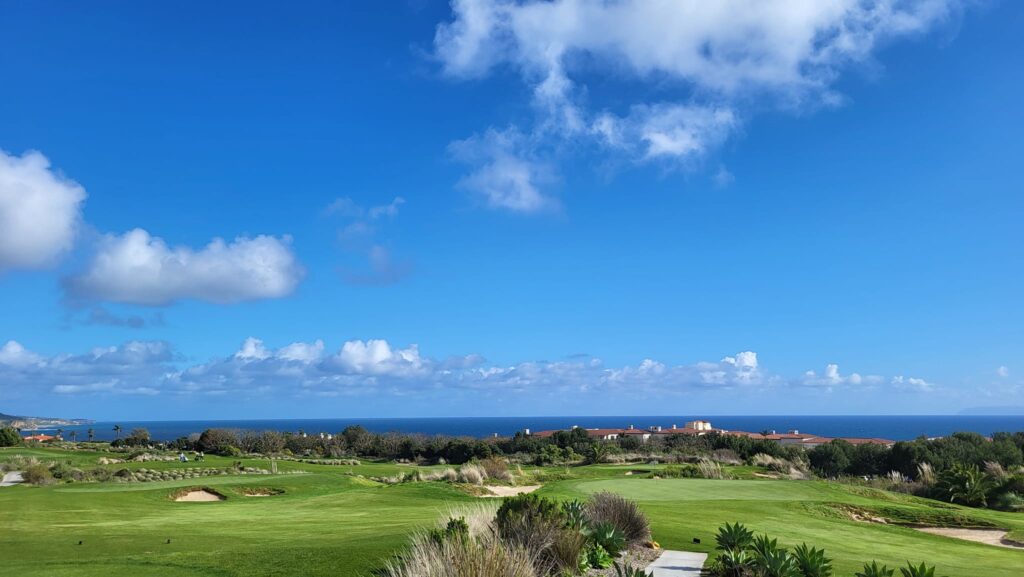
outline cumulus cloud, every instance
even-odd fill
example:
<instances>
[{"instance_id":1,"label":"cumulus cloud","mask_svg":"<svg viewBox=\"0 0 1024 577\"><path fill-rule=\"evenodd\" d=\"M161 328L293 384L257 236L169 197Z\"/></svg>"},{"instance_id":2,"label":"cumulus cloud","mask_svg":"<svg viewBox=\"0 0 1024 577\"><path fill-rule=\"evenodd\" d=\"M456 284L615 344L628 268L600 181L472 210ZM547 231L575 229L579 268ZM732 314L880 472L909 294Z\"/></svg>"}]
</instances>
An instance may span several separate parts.
<instances>
[{"instance_id":1,"label":"cumulus cloud","mask_svg":"<svg viewBox=\"0 0 1024 577\"><path fill-rule=\"evenodd\" d=\"M472 167L471 172L460 180L457 186L477 196L487 207L521 213L535 213L558 208L558 202L541 191L541 187L551 181L550 170L546 164L534 158L530 143L526 142L526 137L513 128L503 131L489 129L482 135L477 135L449 144L449 151L453 158Z\"/></svg>"},{"instance_id":2,"label":"cumulus cloud","mask_svg":"<svg viewBox=\"0 0 1024 577\"><path fill-rule=\"evenodd\" d=\"M892 378L891 383L893 387L899 390L911 392L930 392L935 389L935 385L921 378L907 377L900 375Z\"/></svg>"},{"instance_id":3,"label":"cumulus cloud","mask_svg":"<svg viewBox=\"0 0 1024 577\"><path fill-rule=\"evenodd\" d=\"M453 0L453 20L438 25L434 40L435 54L446 76L462 79L485 77L497 68L512 69L531 90L537 117L531 133L530 145L549 139L574 139L600 143L611 153L639 162L662 162L688 167L716 149L739 128L739 108L755 112L767 104L787 109L835 105L842 99L832 88L844 66L868 60L877 47L892 40L922 34L960 12L966 0L721 0L619 0L605 3L579 0ZM524 154L507 154L497 163L486 139L474 138L462 145L482 147L475 169L463 180L493 200L487 206L522 211L520 197L535 198L543 196L529 178ZM620 112L601 109L599 89L603 80L624 83L631 99Z\"/></svg>"},{"instance_id":4,"label":"cumulus cloud","mask_svg":"<svg viewBox=\"0 0 1024 577\"><path fill-rule=\"evenodd\" d=\"M837 364L827 364L823 373L819 375L814 370L808 370L796 384L803 386L831 388L844 385L855 386L874 386L884 382L884 378L876 375L862 375L855 372L848 375L842 375Z\"/></svg>"},{"instance_id":5,"label":"cumulus cloud","mask_svg":"<svg viewBox=\"0 0 1024 577\"><path fill-rule=\"evenodd\" d=\"M996 372L997 376L1004 378L1009 376L1010 372L1008 367L1005 366L1001 366L997 368Z\"/></svg>"},{"instance_id":6,"label":"cumulus cloud","mask_svg":"<svg viewBox=\"0 0 1024 577\"><path fill-rule=\"evenodd\" d=\"M80 185L63 177L51 168L49 160L41 153L34 151L26 152L20 157L0 151L0 273L12 268L34 269L48 266L72 247L81 219L81 208L87 193Z\"/></svg>"},{"instance_id":7,"label":"cumulus cloud","mask_svg":"<svg viewBox=\"0 0 1024 577\"><path fill-rule=\"evenodd\" d=\"M578 356L558 361L527 361L509 365L489 363L477 353L440 360L422 354L417 345L396 346L383 339L349 340L331 353L322 341L296 342L277 348L268 347L263 340L253 337L246 339L234 354L182 367L181 358L164 342L131 341L118 347L96 349L84 354L37 355L12 340L0 349L0 396L6 392L34 395L47 392L64 395L188 395L265 394L283 397L326 396L359 396L381 398L392 396L419 396L427 400L462 394L475 398L520 394L547 395L629 395L631 399L655 398L664 401L696 394L742 391L749 395L782 391L793 385L837 386L875 384L908 393L930 392L934 387L920 379L842 376L836 365L829 365L822 376L813 375L814 383L792 380L764 371L755 352L744 351L715 362L672 364L650 359L623 366L610 366L597 358Z\"/></svg>"},{"instance_id":8,"label":"cumulus cloud","mask_svg":"<svg viewBox=\"0 0 1024 577\"><path fill-rule=\"evenodd\" d=\"M305 274L291 249L289 237L258 236L253 238L240 237L229 243L216 238L204 248L197 250L185 246L171 247L158 237L153 237L144 229L135 229L121 236L109 235L102 240L95 255L84 272L65 280L66 289L73 298L155 306L167 305L179 300L194 299L217 303L233 303L249 300L285 297L293 291Z\"/></svg>"}]
</instances>

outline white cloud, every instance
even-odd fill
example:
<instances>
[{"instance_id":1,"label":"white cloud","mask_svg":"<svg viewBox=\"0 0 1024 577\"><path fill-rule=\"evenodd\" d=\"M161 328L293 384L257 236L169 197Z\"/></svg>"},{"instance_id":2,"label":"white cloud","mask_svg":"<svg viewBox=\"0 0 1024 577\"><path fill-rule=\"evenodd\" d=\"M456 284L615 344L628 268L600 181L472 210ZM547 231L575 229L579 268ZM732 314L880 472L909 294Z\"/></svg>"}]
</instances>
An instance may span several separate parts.
<instances>
[{"instance_id":1,"label":"white cloud","mask_svg":"<svg viewBox=\"0 0 1024 577\"><path fill-rule=\"evenodd\" d=\"M997 376L1004 378L1009 376L1010 372L1007 366L1001 366L997 368L996 372Z\"/></svg>"},{"instance_id":2,"label":"white cloud","mask_svg":"<svg viewBox=\"0 0 1024 577\"><path fill-rule=\"evenodd\" d=\"M813 370L806 371L804 375L796 384L803 386L831 388L844 385L857 386L873 386L878 385L884 382L884 378L876 375L862 375L858 373L852 373L848 375L842 375L837 364L827 364L825 370L820 376Z\"/></svg>"},{"instance_id":3,"label":"white cloud","mask_svg":"<svg viewBox=\"0 0 1024 577\"><path fill-rule=\"evenodd\" d=\"M557 397L592 394L676 402L694 394L774 394L793 385L813 385L828 388L839 385L887 384L895 391L915 393L933 391L933 386L920 379L897 377L892 378L843 376L836 365L829 365L821 376L795 381L764 371L755 352L745 351L716 362L670 364L648 358L631 365L610 367L598 359L579 355L567 360L522 362L511 365L489 364L480 355L472 354L440 360L423 355L415 344L399 348L382 339L345 341L335 352L326 352L324 341L296 342L275 349L250 336L236 353L185 366L166 342L131 341L118 347L98 348L84 354L36 355L13 341L0 349L0 398L22 395L30 398L45 392L64 395L239 395L268 394L281 398L325 395L368 396L379 399L391 396L419 396L426 400L441 400L460 393L471 396L546 395Z\"/></svg>"},{"instance_id":4,"label":"white cloud","mask_svg":"<svg viewBox=\"0 0 1024 577\"><path fill-rule=\"evenodd\" d=\"M80 185L52 171L48 158L38 152L30 151L19 157L0 150L0 272L13 268L35 269L50 265L73 246L76 233L81 221L81 206L86 197L86 192Z\"/></svg>"},{"instance_id":5,"label":"white cloud","mask_svg":"<svg viewBox=\"0 0 1024 577\"><path fill-rule=\"evenodd\" d=\"M146 230L136 229L121 236L108 235L101 242L96 255L83 273L67 280L66 285L72 295L76 298L158 306L184 299L194 299L218 303L233 303L247 300L285 297L294 290L304 274L290 247L290 238L259 236L252 238L241 237L230 243L217 238L200 250L182 246L170 248L161 238L151 237Z\"/></svg>"},{"instance_id":6,"label":"white cloud","mask_svg":"<svg viewBox=\"0 0 1024 577\"><path fill-rule=\"evenodd\" d=\"M527 152L559 139L592 139L612 154L637 162L660 161L688 168L716 149L739 128L739 109L755 112L772 106L788 109L834 105L842 100L832 87L845 65L868 60L877 47L891 40L921 34L959 13L967 0L625 0L601 2L579 0L453 0L451 21L438 25L434 40L435 54L445 74L454 78L482 78L499 66L516 71L531 90L537 117L526 146ZM496 156L487 140L476 137L460 142L460 147L481 146L475 169L462 183L489 199L488 207L526 212L544 195L530 173L528 155L521 150ZM602 82L622 83L629 98L624 104L616 98L607 99L611 105L625 106L619 113L600 109Z\"/></svg>"},{"instance_id":7,"label":"white cloud","mask_svg":"<svg viewBox=\"0 0 1024 577\"><path fill-rule=\"evenodd\" d=\"M3 347L0 347L0 364L18 367L38 363L41 359L41 357L27 350L18 342L11 340L6 343Z\"/></svg>"},{"instance_id":8,"label":"white cloud","mask_svg":"<svg viewBox=\"0 0 1024 577\"><path fill-rule=\"evenodd\" d=\"M930 392L935 389L935 385L921 378L907 377L900 375L892 378L891 383L895 389L911 392Z\"/></svg>"},{"instance_id":9,"label":"white cloud","mask_svg":"<svg viewBox=\"0 0 1024 577\"><path fill-rule=\"evenodd\" d=\"M514 129L502 131L489 129L482 135L475 135L467 139L451 143L449 149L454 159L473 167L470 173L459 181L458 186L478 196L487 207L521 213L535 213L558 208L558 202L541 192L540 187L551 180L550 173L545 164L533 158L524 136Z\"/></svg>"}]
</instances>

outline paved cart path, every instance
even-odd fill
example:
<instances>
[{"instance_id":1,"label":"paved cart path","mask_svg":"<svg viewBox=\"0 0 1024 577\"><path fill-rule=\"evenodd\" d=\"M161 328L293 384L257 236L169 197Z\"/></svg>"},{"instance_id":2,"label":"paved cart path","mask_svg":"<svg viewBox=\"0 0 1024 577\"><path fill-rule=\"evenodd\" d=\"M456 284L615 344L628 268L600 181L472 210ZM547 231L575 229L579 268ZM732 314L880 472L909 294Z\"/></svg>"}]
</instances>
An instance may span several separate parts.
<instances>
[{"instance_id":1,"label":"paved cart path","mask_svg":"<svg viewBox=\"0 0 1024 577\"><path fill-rule=\"evenodd\" d=\"M653 573L654 577L700 577L702 567L708 554L681 551L665 550L660 557L647 567L646 571Z\"/></svg>"}]
</instances>

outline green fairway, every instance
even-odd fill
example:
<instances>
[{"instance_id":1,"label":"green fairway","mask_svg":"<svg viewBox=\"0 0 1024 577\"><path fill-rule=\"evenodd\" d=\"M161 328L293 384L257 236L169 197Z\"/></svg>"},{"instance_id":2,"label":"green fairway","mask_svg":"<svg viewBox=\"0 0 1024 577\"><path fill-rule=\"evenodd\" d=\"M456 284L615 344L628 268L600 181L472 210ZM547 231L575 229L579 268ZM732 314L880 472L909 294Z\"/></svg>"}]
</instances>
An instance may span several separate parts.
<instances>
[{"instance_id":1,"label":"green fairway","mask_svg":"<svg viewBox=\"0 0 1024 577\"><path fill-rule=\"evenodd\" d=\"M17 487L0 490L0 522L5 530L0 549L5 571L24 576L96 575L177 576L214 575L249 576L294 575L313 576L365 574L404 542L406 535L415 528L433 522L450 503L471 500L465 494L440 483L383 486L338 474L318 474L247 477L222 477L185 481L131 484L86 484L41 488ZM168 497L175 488L197 486L214 486L229 499L214 503L178 503ZM271 497L244 497L240 490L243 486L282 488L286 493Z\"/></svg>"},{"instance_id":2,"label":"green fairway","mask_svg":"<svg viewBox=\"0 0 1024 577\"><path fill-rule=\"evenodd\" d=\"M559 497L574 497L601 491L613 491L638 502L650 518L654 537L666 548L713 552L716 529L724 523L739 521L758 532L767 532L784 546L794 546L804 542L825 548L835 560L836 575L851 576L866 561L874 559L892 566L904 565L907 559L937 564L940 575L971 577L1018 577L1024 573L1024 550L1014 550L926 534L907 527L852 521L837 509L840 504L900 514L900 518L966 518L979 525L989 524L1010 529L1024 529L1024 518L1019 514L968 509L896 494L816 481L668 479L617 479L568 481L545 487L541 493ZM692 538L700 538L701 544L693 545Z\"/></svg>"},{"instance_id":3,"label":"green fairway","mask_svg":"<svg viewBox=\"0 0 1024 577\"><path fill-rule=\"evenodd\" d=\"M383 485L359 476L392 475L415 468L391 463L368 463L356 466L310 464L282 460L280 471L307 471L301 474L231 475L140 483L76 483L39 487L20 486L0 489L0 557L5 574L27 577L126 575L146 577L209 576L224 577L369 575L389 555L401 549L409 533L440 518L450 506L478 501L459 488L442 482ZM1018 577L1024 566L1024 552L925 534L906 527L852 521L839 506L855 507L904 520L923 519L1002 527L1024 533L1022 515L963 508L870 489L815 481L652 479L625 475L632 467L604 465L572 468L528 468L527 474L546 483L540 493L559 498L573 498L608 489L638 501L650 518L655 539L670 548L711 552L719 525L737 520L757 531L766 531L788 547L805 542L824 548L835 559L836 575L850 577L863 561L875 559L894 567L909 559L938 565L939 574L954 577ZM106 453L20 448L0 455L21 454L91 466ZM225 501L206 503L173 502L171 495L182 488L208 486L227 496ZM197 464L170 462L111 464L109 468L177 469ZM244 489L260 487L284 491L271 497L246 497ZM213 456L200 466L227 467L235 460ZM267 468L267 460L243 459L244 466Z\"/></svg>"}]
</instances>

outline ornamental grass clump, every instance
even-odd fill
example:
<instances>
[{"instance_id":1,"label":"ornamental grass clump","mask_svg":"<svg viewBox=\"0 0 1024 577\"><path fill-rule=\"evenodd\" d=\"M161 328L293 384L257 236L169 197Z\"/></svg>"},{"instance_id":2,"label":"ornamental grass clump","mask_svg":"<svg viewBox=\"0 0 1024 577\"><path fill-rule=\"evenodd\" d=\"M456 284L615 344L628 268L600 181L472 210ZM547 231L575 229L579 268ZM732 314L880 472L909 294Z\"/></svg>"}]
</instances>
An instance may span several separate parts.
<instances>
[{"instance_id":1,"label":"ornamental grass clump","mask_svg":"<svg viewBox=\"0 0 1024 577\"><path fill-rule=\"evenodd\" d=\"M622 532L627 544L638 544L648 541L651 537L649 522L636 503L611 492L599 492L592 496L586 506L586 516L590 525L609 523Z\"/></svg>"}]
</instances>

